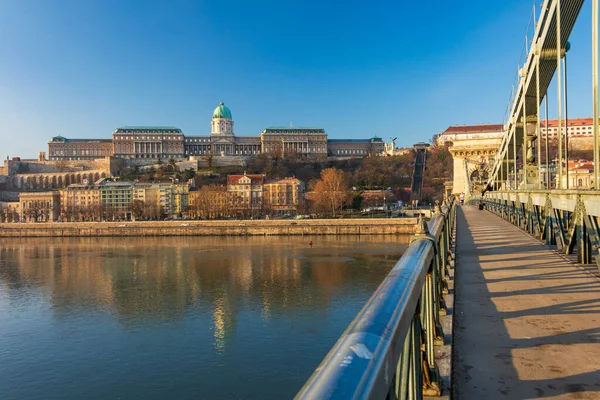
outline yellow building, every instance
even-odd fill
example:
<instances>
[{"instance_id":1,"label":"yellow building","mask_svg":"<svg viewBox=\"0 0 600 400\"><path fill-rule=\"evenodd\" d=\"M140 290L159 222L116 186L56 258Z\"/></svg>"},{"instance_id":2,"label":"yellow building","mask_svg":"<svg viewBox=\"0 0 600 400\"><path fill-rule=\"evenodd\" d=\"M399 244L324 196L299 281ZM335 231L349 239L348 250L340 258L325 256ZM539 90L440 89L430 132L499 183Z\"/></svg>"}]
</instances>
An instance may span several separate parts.
<instances>
[{"instance_id":1,"label":"yellow building","mask_svg":"<svg viewBox=\"0 0 600 400\"><path fill-rule=\"evenodd\" d=\"M30 222L52 222L58 219L60 208L60 194L56 191L50 191L48 192L33 192L29 193L25 192L20 193L20 197L21 221Z\"/></svg>"},{"instance_id":2,"label":"yellow building","mask_svg":"<svg viewBox=\"0 0 600 400\"><path fill-rule=\"evenodd\" d=\"M59 191L60 195L60 216L62 221L79 221L90 220L94 221L100 219L102 215L101 198L101 193L99 185L82 185L77 184L70 185L66 188Z\"/></svg>"},{"instance_id":3,"label":"yellow building","mask_svg":"<svg viewBox=\"0 0 600 400\"><path fill-rule=\"evenodd\" d=\"M17 201L13 202L6 202L0 201L0 223L20 222L19 217L20 219L21 213L20 202Z\"/></svg>"},{"instance_id":4,"label":"yellow building","mask_svg":"<svg viewBox=\"0 0 600 400\"><path fill-rule=\"evenodd\" d=\"M263 203L265 213L272 214L294 214L298 211L298 206L304 201L305 185L302 181L294 177L268 181L264 184Z\"/></svg>"},{"instance_id":5,"label":"yellow building","mask_svg":"<svg viewBox=\"0 0 600 400\"><path fill-rule=\"evenodd\" d=\"M262 207L263 203L262 199L265 176L257 174L252 175L244 173L244 175L229 175L227 181L227 190L229 194L230 206L232 215L247 217L258 217L262 212Z\"/></svg>"},{"instance_id":6,"label":"yellow building","mask_svg":"<svg viewBox=\"0 0 600 400\"><path fill-rule=\"evenodd\" d=\"M563 174L562 183L562 188L579 189L590 189L593 187L594 173L594 169L593 162L587 161L569 161L568 184L567 186L567 174Z\"/></svg>"},{"instance_id":7,"label":"yellow building","mask_svg":"<svg viewBox=\"0 0 600 400\"><path fill-rule=\"evenodd\" d=\"M132 199L135 204L140 204L143 210L141 213L144 218L149 219L154 219L161 218L165 215L171 215L171 182L139 182L134 185Z\"/></svg>"},{"instance_id":8,"label":"yellow building","mask_svg":"<svg viewBox=\"0 0 600 400\"><path fill-rule=\"evenodd\" d=\"M189 201L189 187L188 183L173 183L171 186L171 214L173 215L182 216L186 211L188 207Z\"/></svg>"}]
</instances>

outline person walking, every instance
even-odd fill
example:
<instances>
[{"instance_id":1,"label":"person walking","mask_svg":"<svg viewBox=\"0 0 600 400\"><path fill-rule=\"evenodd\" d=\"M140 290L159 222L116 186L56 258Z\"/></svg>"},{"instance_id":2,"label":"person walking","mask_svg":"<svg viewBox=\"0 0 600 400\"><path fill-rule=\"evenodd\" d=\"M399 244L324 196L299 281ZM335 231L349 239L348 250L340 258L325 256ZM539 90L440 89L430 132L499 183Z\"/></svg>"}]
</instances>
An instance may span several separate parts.
<instances>
[{"instance_id":1,"label":"person walking","mask_svg":"<svg viewBox=\"0 0 600 400\"><path fill-rule=\"evenodd\" d=\"M464 204L465 194L463 193L461 193L459 197L461 205L463 205Z\"/></svg>"}]
</instances>

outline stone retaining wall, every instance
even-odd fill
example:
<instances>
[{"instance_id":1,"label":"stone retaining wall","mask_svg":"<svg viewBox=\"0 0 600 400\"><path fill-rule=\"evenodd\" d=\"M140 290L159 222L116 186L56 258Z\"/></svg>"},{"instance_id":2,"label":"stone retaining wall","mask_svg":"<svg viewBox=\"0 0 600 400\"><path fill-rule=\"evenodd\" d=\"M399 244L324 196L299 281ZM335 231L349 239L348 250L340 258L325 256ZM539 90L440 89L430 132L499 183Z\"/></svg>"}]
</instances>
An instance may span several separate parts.
<instances>
[{"instance_id":1,"label":"stone retaining wall","mask_svg":"<svg viewBox=\"0 0 600 400\"><path fill-rule=\"evenodd\" d=\"M83 160L72 160L50 161L26 160L15 161L13 160L5 160L3 170L6 175L21 174L44 174L59 173L80 172L92 170L104 171L108 174L114 171L115 165L120 161L110 157L104 157L95 159Z\"/></svg>"},{"instance_id":2,"label":"stone retaining wall","mask_svg":"<svg viewBox=\"0 0 600 400\"><path fill-rule=\"evenodd\" d=\"M259 235L263 236L272 235L365 235L388 234L413 234L417 220L413 218L399 218L395 219L369 219L318 220L234 221L207 221L139 222L109 223L54 223L0 224L0 238L13 237L68 237L123 236L244 236Z\"/></svg>"}]
</instances>

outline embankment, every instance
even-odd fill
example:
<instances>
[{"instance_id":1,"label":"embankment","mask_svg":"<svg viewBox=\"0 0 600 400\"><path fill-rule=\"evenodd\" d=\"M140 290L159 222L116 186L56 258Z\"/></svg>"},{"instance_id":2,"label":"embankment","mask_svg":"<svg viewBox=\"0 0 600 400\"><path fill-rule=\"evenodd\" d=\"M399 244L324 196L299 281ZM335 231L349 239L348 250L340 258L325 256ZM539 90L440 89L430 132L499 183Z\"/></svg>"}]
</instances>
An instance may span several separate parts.
<instances>
[{"instance_id":1,"label":"embankment","mask_svg":"<svg viewBox=\"0 0 600 400\"><path fill-rule=\"evenodd\" d=\"M262 236L275 235L354 235L413 234L417 220L413 218L395 218L393 219L345 219L335 220L331 219L313 220L274 220L212 221L171 221L149 222L99 222L77 223L54 223L0 224L0 238L11 237L92 237L125 236L137 237L146 236L251 236L258 235Z\"/></svg>"}]
</instances>

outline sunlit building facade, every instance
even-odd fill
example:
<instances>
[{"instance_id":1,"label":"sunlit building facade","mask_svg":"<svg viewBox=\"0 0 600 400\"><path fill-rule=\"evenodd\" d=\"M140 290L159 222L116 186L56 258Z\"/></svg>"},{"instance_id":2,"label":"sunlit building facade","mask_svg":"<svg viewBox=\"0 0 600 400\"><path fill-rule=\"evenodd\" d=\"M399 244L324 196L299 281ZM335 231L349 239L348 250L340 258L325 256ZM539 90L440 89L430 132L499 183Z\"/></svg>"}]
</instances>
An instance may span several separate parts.
<instances>
[{"instance_id":1,"label":"sunlit building facade","mask_svg":"<svg viewBox=\"0 0 600 400\"><path fill-rule=\"evenodd\" d=\"M218 185L214 184L205 186L199 189L197 188L192 188L188 195L188 202L187 213L191 218L212 219L227 217L230 215L229 210L230 203L229 200L229 195L226 185Z\"/></svg>"},{"instance_id":2,"label":"sunlit building facade","mask_svg":"<svg viewBox=\"0 0 600 400\"><path fill-rule=\"evenodd\" d=\"M30 222L52 222L58 219L60 207L60 195L58 191L51 191L47 192L24 192L20 193L19 200L20 201L21 221Z\"/></svg>"},{"instance_id":3,"label":"sunlit building facade","mask_svg":"<svg viewBox=\"0 0 600 400\"><path fill-rule=\"evenodd\" d=\"M100 184L89 185L73 184L64 189L59 190L60 196L60 214L61 220L66 221L76 220L76 221L88 219L95 220L100 218L102 209L101 204L101 197Z\"/></svg>"},{"instance_id":4,"label":"sunlit building facade","mask_svg":"<svg viewBox=\"0 0 600 400\"><path fill-rule=\"evenodd\" d=\"M131 219L132 194L133 182L107 182L101 185L100 186L100 194L104 217L109 220Z\"/></svg>"},{"instance_id":5,"label":"sunlit building facade","mask_svg":"<svg viewBox=\"0 0 600 400\"><path fill-rule=\"evenodd\" d=\"M242 175L229 175L227 181L227 190L229 194L230 208L232 215L236 215L248 217L258 216L262 213L263 199L263 187L265 180L265 176L257 174L246 174Z\"/></svg>"},{"instance_id":6,"label":"sunlit building facade","mask_svg":"<svg viewBox=\"0 0 600 400\"><path fill-rule=\"evenodd\" d=\"M112 139L68 139L61 136L54 137L48 144L48 152L49 160L84 160L112 156L128 160L145 160L152 161L173 159L179 161L192 156L221 157L251 157L263 153L281 156L295 154L307 157L363 157L382 154L385 150L384 143L380 138L364 139L329 139L324 129L316 127L269 127L263 130L259 136L236 136L231 110L222 102L213 111L210 128L210 135L199 136L185 135L181 129L173 126L124 126L116 129L112 134Z\"/></svg>"},{"instance_id":7,"label":"sunlit building facade","mask_svg":"<svg viewBox=\"0 0 600 400\"><path fill-rule=\"evenodd\" d=\"M157 160L180 159L184 157L184 136L180 128L172 127L138 126L126 126L117 129L113 132L114 154L117 157L129 159L150 159Z\"/></svg>"},{"instance_id":8,"label":"sunlit building facade","mask_svg":"<svg viewBox=\"0 0 600 400\"><path fill-rule=\"evenodd\" d=\"M296 214L300 205L304 201L305 185L302 181L294 177L266 181L264 185L263 202L264 211L270 214L287 214L291 215Z\"/></svg>"},{"instance_id":9,"label":"sunlit building facade","mask_svg":"<svg viewBox=\"0 0 600 400\"><path fill-rule=\"evenodd\" d=\"M293 127L270 127L263 130L260 137L261 141L261 148L263 153L278 155L284 156L291 153L310 156L327 155L327 135L323 128L297 127Z\"/></svg>"},{"instance_id":10,"label":"sunlit building facade","mask_svg":"<svg viewBox=\"0 0 600 400\"><path fill-rule=\"evenodd\" d=\"M101 158L114 155L113 142L111 139L68 139L61 136L57 136L52 138L48 145L48 158L50 161L67 160L87 160Z\"/></svg>"}]
</instances>

